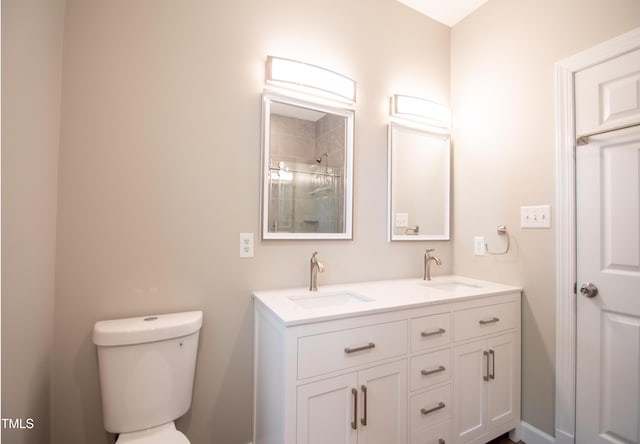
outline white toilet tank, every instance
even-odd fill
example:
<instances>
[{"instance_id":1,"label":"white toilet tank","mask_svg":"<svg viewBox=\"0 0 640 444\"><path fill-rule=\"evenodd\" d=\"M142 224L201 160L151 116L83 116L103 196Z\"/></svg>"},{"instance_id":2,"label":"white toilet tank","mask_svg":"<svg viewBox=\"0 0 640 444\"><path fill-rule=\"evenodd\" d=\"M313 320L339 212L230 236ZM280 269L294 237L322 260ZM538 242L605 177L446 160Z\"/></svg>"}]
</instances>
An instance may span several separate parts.
<instances>
[{"instance_id":1,"label":"white toilet tank","mask_svg":"<svg viewBox=\"0 0 640 444\"><path fill-rule=\"evenodd\" d=\"M97 322L94 327L93 340L97 347L104 423L105 429L113 433L122 433L143 430L173 421L186 413L191 406L199 332L202 325L202 311L187 312L103 321Z\"/></svg>"}]
</instances>

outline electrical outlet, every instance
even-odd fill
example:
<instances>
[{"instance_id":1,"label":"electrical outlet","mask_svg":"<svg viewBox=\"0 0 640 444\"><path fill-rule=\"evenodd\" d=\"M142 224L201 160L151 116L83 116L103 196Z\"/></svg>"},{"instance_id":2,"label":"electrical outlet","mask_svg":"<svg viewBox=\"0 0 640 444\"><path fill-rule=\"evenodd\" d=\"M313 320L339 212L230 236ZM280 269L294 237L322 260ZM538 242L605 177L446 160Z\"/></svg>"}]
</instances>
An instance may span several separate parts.
<instances>
[{"instance_id":1,"label":"electrical outlet","mask_svg":"<svg viewBox=\"0 0 640 444\"><path fill-rule=\"evenodd\" d=\"M409 217L408 213L396 213L395 216L395 227L401 228L405 228L408 227L408 223Z\"/></svg>"},{"instance_id":2,"label":"electrical outlet","mask_svg":"<svg viewBox=\"0 0 640 444\"><path fill-rule=\"evenodd\" d=\"M240 233L240 257L245 258L254 257L254 233Z\"/></svg>"},{"instance_id":3,"label":"electrical outlet","mask_svg":"<svg viewBox=\"0 0 640 444\"><path fill-rule=\"evenodd\" d=\"M525 206L521 207L521 228L551 228L551 205L541 205L539 206Z\"/></svg>"},{"instance_id":4,"label":"electrical outlet","mask_svg":"<svg viewBox=\"0 0 640 444\"><path fill-rule=\"evenodd\" d=\"M482 236L475 236L474 239L474 255L478 255L480 256L485 254L485 238Z\"/></svg>"}]
</instances>

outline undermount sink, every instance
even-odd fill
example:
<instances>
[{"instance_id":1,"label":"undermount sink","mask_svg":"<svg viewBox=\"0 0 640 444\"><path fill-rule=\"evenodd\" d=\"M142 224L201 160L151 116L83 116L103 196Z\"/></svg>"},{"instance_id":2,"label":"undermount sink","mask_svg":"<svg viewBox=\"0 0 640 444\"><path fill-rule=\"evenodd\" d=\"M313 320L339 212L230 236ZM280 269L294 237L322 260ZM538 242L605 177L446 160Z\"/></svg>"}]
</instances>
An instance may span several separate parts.
<instances>
[{"instance_id":1,"label":"undermount sink","mask_svg":"<svg viewBox=\"0 0 640 444\"><path fill-rule=\"evenodd\" d=\"M320 293L311 292L300 295L290 296L289 299L301 307L308 309L322 308L370 302L374 299L363 295L348 291L338 291L336 292L318 292Z\"/></svg>"},{"instance_id":2,"label":"undermount sink","mask_svg":"<svg viewBox=\"0 0 640 444\"><path fill-rule=\"evenodd\" d=\"M427 281L422 283L422 285L439 290L447 291L452 292L468 290L474 288L480 288L483 286L478 284L468 282L456 281L447 281L443 282L433 281Z\"/></svg>"}]
</instances>

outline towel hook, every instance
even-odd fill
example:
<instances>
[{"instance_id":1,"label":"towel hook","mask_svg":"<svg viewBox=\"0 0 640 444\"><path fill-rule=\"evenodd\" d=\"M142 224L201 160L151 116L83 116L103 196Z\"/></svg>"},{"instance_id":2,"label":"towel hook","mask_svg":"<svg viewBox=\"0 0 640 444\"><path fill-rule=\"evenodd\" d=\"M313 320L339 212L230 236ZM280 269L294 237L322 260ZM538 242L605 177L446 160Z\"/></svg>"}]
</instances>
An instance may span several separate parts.
<instances>
[{"instance_id":1,"label":"towel hook","mask_svg":"<svg viewBox=\"0 0 640 444\"><path fill-rule=\"evenodd\" d=\"M508 253L510 248L510 236L506 226L502 225L497 227L497 232L499 235L502 234L506 235L507 239L507 245L505 251L499 252L494 252L490 251L487 243L485 243L485 247L486 251L488 254L497 255L502 255Z\"/></svg>"}]
</instances>

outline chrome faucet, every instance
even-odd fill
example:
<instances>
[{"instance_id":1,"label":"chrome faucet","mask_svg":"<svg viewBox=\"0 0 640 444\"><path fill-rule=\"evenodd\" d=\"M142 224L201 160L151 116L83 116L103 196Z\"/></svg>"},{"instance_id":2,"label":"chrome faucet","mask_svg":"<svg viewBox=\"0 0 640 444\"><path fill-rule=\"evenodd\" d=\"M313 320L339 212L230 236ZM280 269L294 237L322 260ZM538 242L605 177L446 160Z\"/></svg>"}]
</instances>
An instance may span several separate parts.
<instances>
[{"instance_id":1,"label":"chrome faucet","mask_svg":"<svg viewBox=\"0 0 640 444\"><path fill-rule=\"evenodd\" d=\"M441 260L435 256L431 256L431 252L435 251L435 249L426 249L424 256L424 273L423 280L431 280L431 262L435 262L437 266L442 264Z\"/></svg>"},{"instance_id":2,"label":"chrome faucet","mask_svg":"<svg viewBox=\"0 0 640 444\"><path fill-rule=\"evenodd\" d=\"M309 291L318 291L317 282L317 276L318 272L324 272L324 265L318 260L317 255L317 251L312 254L310 261L310 284Z\"/></svg>"}]
</instances>

